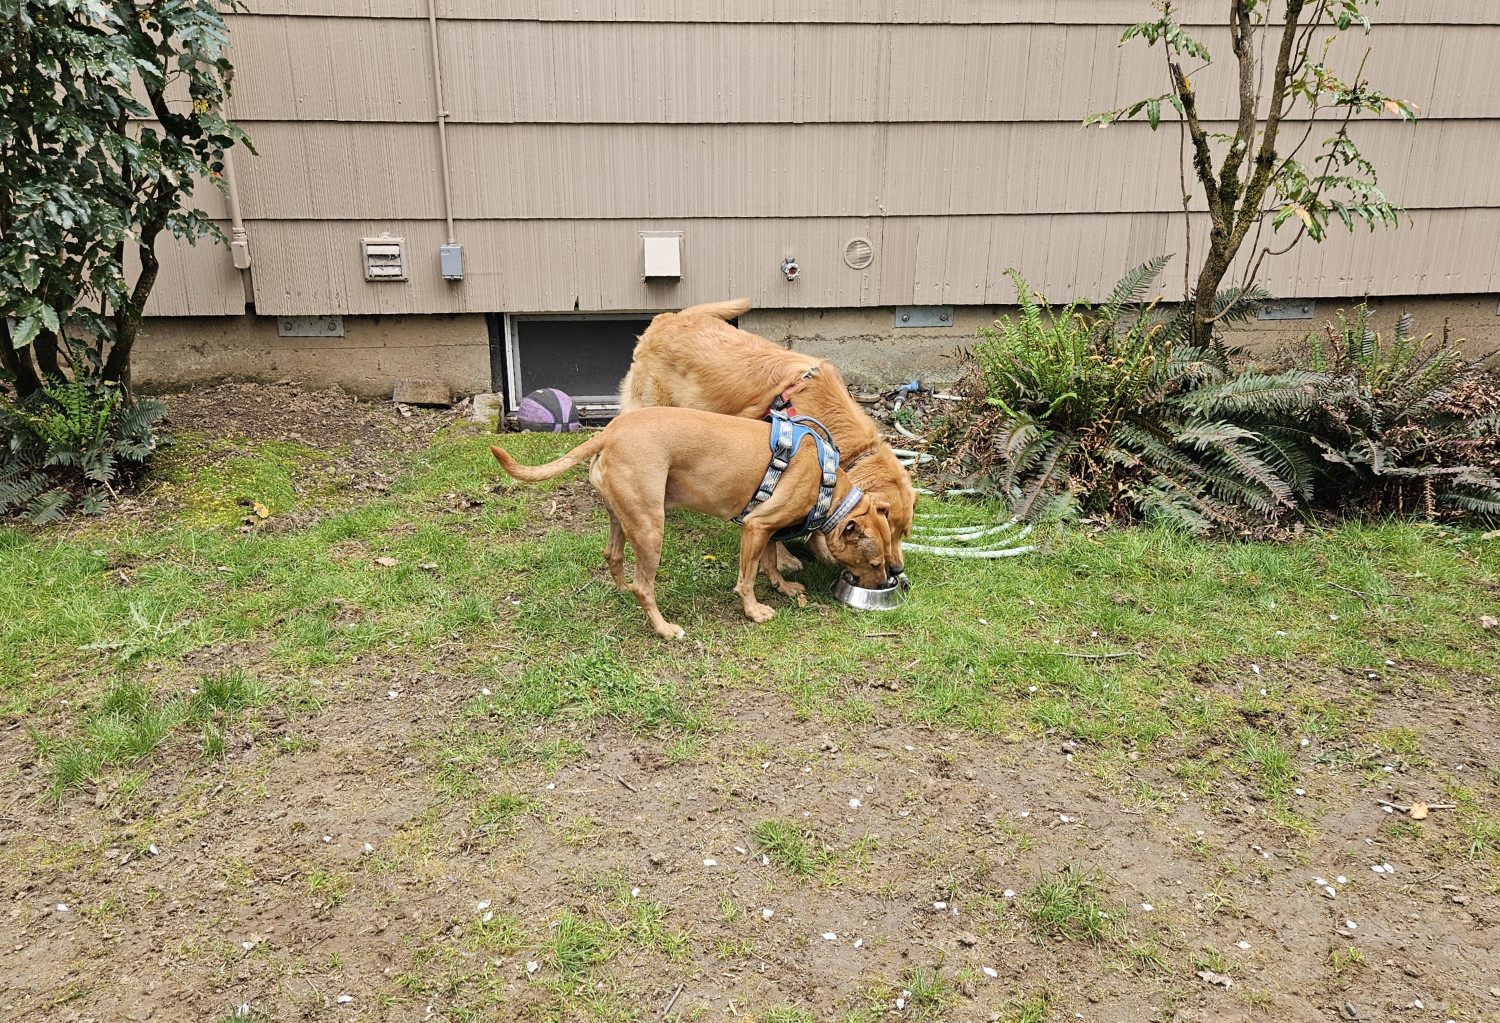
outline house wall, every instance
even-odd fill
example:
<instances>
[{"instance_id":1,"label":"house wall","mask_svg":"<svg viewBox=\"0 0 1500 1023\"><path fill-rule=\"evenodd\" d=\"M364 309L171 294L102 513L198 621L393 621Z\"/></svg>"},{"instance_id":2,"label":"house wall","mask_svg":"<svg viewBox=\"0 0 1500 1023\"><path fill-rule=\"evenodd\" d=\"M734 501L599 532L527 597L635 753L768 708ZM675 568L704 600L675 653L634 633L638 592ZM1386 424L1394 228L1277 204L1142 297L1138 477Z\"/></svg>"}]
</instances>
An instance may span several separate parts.
<instances>
[{"instance_id":1,"label":"house wall","mask_svg":"<svg viewBox=\"0 0 1500 1023\"><path fill-rule=\"evenodd\" d=\"M1084 116L1165 90L1159 51L1118 42L1125 23L1151 14L1145 0L925 0L920 5L886 0L590 0L438 0L438 48L445 93L455 239L464 246L464 281L441 280L437 253L446 236L427 0L255 0L231 21L236 88L229 111L250 133L259 155L238 150L232 157L254 265L242 275L222 246L173 247L147 313L168 317L242 316L248 299L261 316L342 314L350 317L529 312L657 310L746 295L762 310L883 310L906 303L990 307L1015 301L1008 266L1053 298L1101 298L1128 267L1163 252L1178 254L1158 288L1167 301L1182 297L1185 240L1174 124L1155 133L1142 121L1083 131ZM1500 168L1500 5L1486 0L1385 0L1374 35L1348 34L1332 56L1351 69L1371 44L1367 78L1423 109L1417 125L1388 118L1355 124L1355 136L1380 169L1382 187L1409 211L1399 230L1342 232L1267 263L1261 281L1277 296L1339 300L1355 296L1475 296L1500 293ZM1222 62L1197 76L1212 130L1228 130L1232 87L1227 38L1206 23L1221 12L1221 0L1188 0L1181 9ZM384 233L406 239L411 279L398 283L363 280L359 239ZM667 285L641 281L641 231L683 232L683 279ZM855 237L870 241L875 261L860 271L844 264L845 246ZM924 353L890 331L880 351ZM1207 221L1191 216L1194 252L1206 245ZM210 188L204 207L227 223L228 209ZM803 273L789 284L777 267L792 254ZM1313 145L1331 131L1312 127Z\"/></svg>"}]
</instances>

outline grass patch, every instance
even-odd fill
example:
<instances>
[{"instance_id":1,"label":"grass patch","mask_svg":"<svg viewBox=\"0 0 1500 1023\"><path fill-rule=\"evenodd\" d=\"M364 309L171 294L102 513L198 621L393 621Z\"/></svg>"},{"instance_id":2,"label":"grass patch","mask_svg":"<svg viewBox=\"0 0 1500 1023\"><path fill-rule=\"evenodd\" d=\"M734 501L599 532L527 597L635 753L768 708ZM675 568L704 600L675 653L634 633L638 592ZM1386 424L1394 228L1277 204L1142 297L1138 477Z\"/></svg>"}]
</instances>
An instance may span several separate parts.
<instances>
[{"instance_id":1,"label":"grass patch","mask_svg":"<svg viewBox=\"0 0 1500 1023\"><path fill-rule=\"evenodd\" d=\"M1033 886L1023 894L1022 909L1038 936L1060 936L1068 940L1099 944L1123 932L1125 917L1124 907L1118 907L1112 912L1104 908L1105 879L1101 871L1070 864L1055 872L1044 872Z\"/></svg>"},{"instance_id":2,"label":"grass patch","mask_svg":"<svg viewBox=\"0 0 1500 1023\"><path fill-rule=\"evenodd\" d=\"M817 1023L817 1017L804 1008L788 1003L770 1007L762 1011L755 1019L760 1023Z\"/></svg>"},{"instance_id":3,"label":"grass patch","mask_svg":"<svg viewBox=\"0 0 1500 1023\"><path fill-rule=\"evenodd\" d=\"M318 903L318 912L326 914L344 903L351 885L349 874L338 871L326 871L322 869L315 869L308 876L308 892Z\"/></svg>"},{"instance_id":4,"label":"grass patch","mask_svg":"<svg viewBox=\"0 0 1500 1023\"><path fill-rule=\"evenodd\" d=\"M33 738L39 758L49 763L55 797L93 782L107 769L132 767L149 757L178 730L195 730L200 736L199 748L205 757L222 756L226 729L241 720L243 711L262 708L273 700L271 687L236 668L222 673L202 676L195 691L159 696L138 679L119 679L110 684L96 704L82 708L81 725L73 735L58 739L33 731Z\"/></svg>"},{"instance_id":5,"label":"grass patch","mask_svg":"<svg viewBox=\"0 0 1500 1023\"><path fill-rule=\"evenodd\" d=\"M801 878L808 878L823 873L835 860L829 849L818 842L813 830L782 819L769 819L759 822L752 830L752 836L775 865Z\"/></svg>"},{"instance_id":6,"label":"grass patch","mask_svg":"<svg viewBox=\"0 0 1500 1023\"><path fill-rule=\"evenodd\" d=\"M566 980L573 981L585 976L596 967L607 962L617 954L617 945L608 927L603 923L578 916L571 910L565 910L552 924L545 949L547 960Z\"/></svg>"},{"instance_id":7,"label":"grass patch","mask_svg":"<svg viewBox=\"0 0 1500 1023\"><path fill-rule=\"evenodd\" d=\"M1044 1023L1050 1015L1055 996L1049 988L1030 993L1019 995L1012 999L1006 1001L999 1015L1000 1023Z\"/></svg>"}]
</instances>

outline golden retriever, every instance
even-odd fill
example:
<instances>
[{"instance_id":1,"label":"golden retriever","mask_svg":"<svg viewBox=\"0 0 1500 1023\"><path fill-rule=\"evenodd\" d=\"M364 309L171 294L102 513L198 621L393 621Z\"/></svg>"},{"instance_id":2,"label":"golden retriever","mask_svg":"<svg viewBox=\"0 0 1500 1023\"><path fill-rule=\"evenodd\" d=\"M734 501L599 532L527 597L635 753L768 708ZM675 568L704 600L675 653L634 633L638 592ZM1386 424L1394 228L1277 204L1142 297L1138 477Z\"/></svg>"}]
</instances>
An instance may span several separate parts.
<instances>
[{"instance_id":1,"label":"golden retriever","mask_svg":"<svg viewBox=\"0 0 1500 1023\"><path fill-rule=\"evenodd\" d=\"M891 543L886 555L887 570L894 575L903 571L901 541L910 533L916 496L908 474L879 434L875 423L854 401L833 363L785 349L759 336L733 327L727 321L750 309L748 298L696 306L656 316L636 344L631 368L620 385L621 412L652 406L676 406L756 419L764 417L775 398L795 396L796 413L819 419L829 430L840 452L842 465L890 523ZM827 564L835 561L817 533L809 541L815 555ZM801 564L780 550L777 558L784 569L793 570Z\"/></svg>"},{"instance_id":2,"label":"golden retriever","mask_svg":"<svg viewBox=\"0 0 1500 1023\"><path fill-rule=\"evenodd\" d=\"M535 468L519 464L501 447L490 448L505 472L521 481L549 479L590 458L590 480L609 510L610 530L605 557L617 589L627 589L622 562L627 540L635 551L635 573L631 590L660 636L681 639L684 630L662 617L653 592L660 557L666 508L683 507L728 520L742 513L761 484L771 460L771 428L768 423L680 408L647 408L621 414L600 433L553 462ZM774 611L755 598L758 565L779 592L792 598L804 593L803 585L783 580L768 542L778 529L803 523L817 502L822 474L814 444L806 442L795 452L770 498L757 505L743 520L738 579L733 591L741 596L746 616L759 623L773 618ZM866 494L843 516L812 535L824 537L827 552L865 587L879 587L888 582L885 551L889 541L889 523ZM837 510L854 487L847 473L839 470L831 507Z\"/></svg>"}]
</instances>

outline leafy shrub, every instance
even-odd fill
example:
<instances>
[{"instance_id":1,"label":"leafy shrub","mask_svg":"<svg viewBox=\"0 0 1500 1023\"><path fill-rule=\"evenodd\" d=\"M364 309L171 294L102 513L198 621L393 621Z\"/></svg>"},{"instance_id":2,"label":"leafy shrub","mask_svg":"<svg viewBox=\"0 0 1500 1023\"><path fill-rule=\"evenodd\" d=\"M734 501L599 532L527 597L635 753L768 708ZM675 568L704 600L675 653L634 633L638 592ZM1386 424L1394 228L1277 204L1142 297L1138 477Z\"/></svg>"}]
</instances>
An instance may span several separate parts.
<instances>
[{"instance_id":1,"label":"leafy shrub","mask_svg":"<svg viewBox=\"0 0 1500 1023\"><path fill-rule=\"evenodd\" d=\"M1287 481L1311 475L1303 445L1280 426L1288 416L1311 409L1319 376L1305 372L1232 374L1222 353L1188 344L1189 310L1185 303L1169 316L1139 301L1168 260L1160 257L1131 271L1097 310L1079 301L1057 311L1032 293L1019 273L1008 271L1018 290L1020 314L983 330L972 351L973 369L963 388L978 413L946 436L957 464L979 475L981 485L1011 499L1016 514L1029 519L1085 512L1165 519L1195 531L1261 523L1297 505L1297 486ZM1265 293L1232 291L1219 296L1220 323L1244 319ZM1241 424L1250 416L1268 420L1258 431Z\"/></svg>"},{"instance_id":2,"label":"leafy shrub","mask_svg":"<svg viewBox=\"0 0 1500 1023\"><path fill-rule=\"evenodd\" d=\"M1363 306L1309 341L1306 367L1273 372L1231 367L1222 344L1203 349L1190 344L1187 303L1166 314L1140 299L1167 261L1164 256L1132 270L1097 309L1079 302L1054 310L1013 270L1021 312L980 331L962 391L969 400L939 431L938 445L947 449L949 467L1011 502L1014 514L1031 520L1087 513L1167 521L1194 531L1262 529L1287 514L1317 511L1500 516L1500 391L1479 362L1467 361L1448 332L1416 338L1405 316L1388 344L1370 326ZM1217 297L1218 323L1246 318L1266 293L1229 291Z\"/></svg>"},{"instance_id":3,"label":"leafy shrub","mask_svg":"<svg viewBox=\"0 0 1500 1023\"><path fill-rule=\"evenodd\" d=\"M1308 426L1320 470L1329 483L1325 491L1339 507L1403 514L1418 511L1430 518L1445 510L1473 513L1485 518L1500 517L1500 393L1484 370L1485 362L1465 359L1445 325L1439 340L1414 335L1410 314L1402 316L1389 343L1369 327L1367 308L1362 305L1327 326L1323 335L1308 336L1310 367L1328 377Z\"/></svg>"},{"instance_id":4,"label":"leafy shrub","mask_svg":"<svg viewBox=\"0 0 1500 1023\"><path fill-rule=\"evenodd\" d=\"M17 513L38 524L59 520L76 505L86 514L102 514L119 484L145 463L160 442L156 427L167 411L164 403L151 400L124 401L120 389L77 380L54 383L19 401L0 398L0 516Z\"/></svg>"}]
</instances>

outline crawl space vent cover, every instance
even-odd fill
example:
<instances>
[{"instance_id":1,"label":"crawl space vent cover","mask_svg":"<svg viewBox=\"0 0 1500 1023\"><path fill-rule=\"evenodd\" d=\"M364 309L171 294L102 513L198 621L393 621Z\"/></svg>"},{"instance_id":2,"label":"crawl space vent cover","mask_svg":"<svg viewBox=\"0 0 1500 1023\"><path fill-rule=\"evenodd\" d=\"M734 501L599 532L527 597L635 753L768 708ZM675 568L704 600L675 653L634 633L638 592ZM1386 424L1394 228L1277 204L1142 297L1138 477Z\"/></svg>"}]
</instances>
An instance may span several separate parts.
<instances>
[{"instance_id":1,"label":"crawl space vent cover","mask_svg":"<svg viewBox=\"0 0 1500 1023\"><path fill-rule=\"evenodd\" d=\"M858 237L851 240L847 243L844 253L844 259L847 265L854 269L864 269L872 263L874 254L872 245L867 238Z\"/></svg>"}]
</instances>

